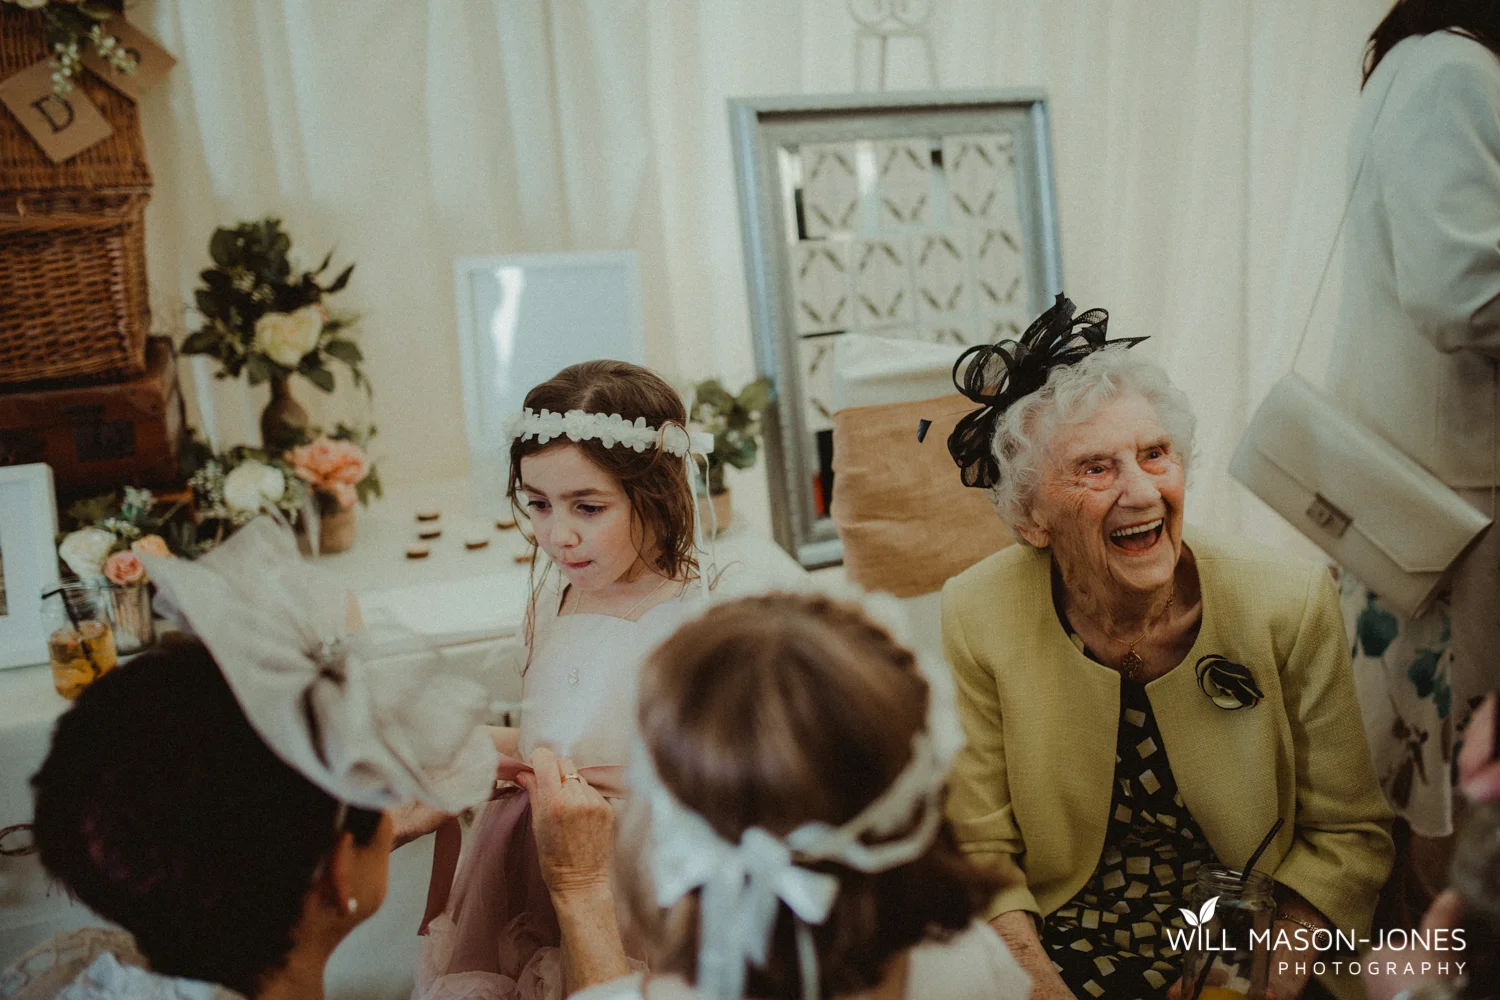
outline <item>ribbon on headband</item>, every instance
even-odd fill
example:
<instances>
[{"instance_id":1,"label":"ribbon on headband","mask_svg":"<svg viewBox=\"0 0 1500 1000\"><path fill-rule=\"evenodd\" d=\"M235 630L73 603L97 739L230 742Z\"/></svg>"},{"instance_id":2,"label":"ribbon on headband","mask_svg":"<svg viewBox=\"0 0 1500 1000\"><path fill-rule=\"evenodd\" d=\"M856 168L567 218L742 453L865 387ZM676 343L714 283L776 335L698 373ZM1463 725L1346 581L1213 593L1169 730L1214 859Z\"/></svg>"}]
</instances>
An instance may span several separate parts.
<instances>
[{"instance_id":1,"label":"ribbon on headband","mask_svg":"<svg viewBox=\"0 0 1500 1000\"><path fill-rule=\"evenodd\" d=\"M944 663L918 654L916 664L929 690L925 726L912 736L912 756L891 784L856 816L840 825L809 821L780 838L758 826L744 829L736 845L723 839L703 817L678 800L661 781L647 747L637 741L630 773L630 787L650 805L650 870L658 905L668 909L693 890L699 890L700 929L697 987L705 1000L741 1000L748 962L765 965L779 905L785 904L794 916L803 1000L817 1000L819 987L817 959L809 926L825 923L840 887L837 877L805 866L828 861L870 874L912 862L929 848L943 823L942 798L949 767L964 743L952 678ZM840 594L860 604L871 618L884 623L898 639L902 634L900 610L887 595Z\"/></svg>"},{"instance_id":2,"label":"ribbon on headband","mask_svg":"<svg viewBox=\"0 0 1500 1000\"><path fill-rule=\"evenodd\" d=\"M745 829L737 846L720 839L704 819L681 805L659 784L651 791L653 841L671 847L655 851L651 862L657 905L668 909L693 890L701 888L697 987L706 999L737 1000L743 995L747 961L764 966L780 904L784 903L796 917L799 964L804 998L816 998L818 981L816 958L808 925L820 925L827 919L840 887L836 877L797 866L789 846L758 826Z\"/></svg>"}]
</instances>

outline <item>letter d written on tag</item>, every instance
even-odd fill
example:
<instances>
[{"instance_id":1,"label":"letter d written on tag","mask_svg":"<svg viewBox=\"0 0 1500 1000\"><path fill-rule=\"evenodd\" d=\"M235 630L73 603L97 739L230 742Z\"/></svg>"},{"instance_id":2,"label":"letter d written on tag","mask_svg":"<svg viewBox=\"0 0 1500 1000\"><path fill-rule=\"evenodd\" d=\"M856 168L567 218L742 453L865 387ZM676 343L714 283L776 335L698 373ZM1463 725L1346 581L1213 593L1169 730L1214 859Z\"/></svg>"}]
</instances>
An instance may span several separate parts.
<instances>
[{"instance_id":1,"label":"letter d written on tag","mask_svg":"<svg viewBox=\"0 0 1500 1000\"><path fill-rule=\"evenodd\" d=\"M71 104L67 99L58 97L52 93L33 102L32 106L43 118L51 128L53 133L61 132L72 124L76 116Z\"/></svg>"},{"instance_id":2,"label":"letter d written on tag","mask_svg":"<svg viewBox=\"0 0 1500 1000\"><path fill-rule=\"evenodd\" d=\"M60 163L110 136L114 131L99 109L81 87L77 87L64 98L54 95L52 89L52 67L49 60L44 59L0 82L0 101L21 124L53 162Z\"/></svg>"}]
</instances>

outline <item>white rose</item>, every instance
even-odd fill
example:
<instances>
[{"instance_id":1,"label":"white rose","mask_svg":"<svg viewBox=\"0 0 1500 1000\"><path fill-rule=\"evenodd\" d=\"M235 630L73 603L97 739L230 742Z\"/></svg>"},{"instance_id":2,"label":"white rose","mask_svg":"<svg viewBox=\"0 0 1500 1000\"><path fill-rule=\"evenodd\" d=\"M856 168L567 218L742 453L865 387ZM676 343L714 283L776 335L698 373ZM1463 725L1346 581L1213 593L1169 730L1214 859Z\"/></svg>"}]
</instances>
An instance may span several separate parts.
<instances>
[{"instance_id":1,"label":"white rose","mask_svg":"<svg viewBox=\"0 0 1500 1000\"><path fill-rule=\"evenodd\" d=\"M103 529L90 526L75 531L67 535L59 546L59 554L71 571L82 578L101 576L103 563L116 542L115 535Z\"/></svg>"},{"instance_id":2,"label":"white rose","mask_svg":"<svg viewBox=\"0 0 1500 1000\"><path fill-rule=\"evenodd\" d=\"M235 511L248 512L260 511L263 501L275 504L284 496L286 484L283 473L275 468L254 460L248 460L235 468L225 476L223 490L226 505Z\"/></svg>"},{"instance_id":3,"label":"white rose","mask_svg":"<svg viewBox=\"0 0 1500 1000\"><path fill-rule=\"evenodd\" d=\"M255 347L284 368L295 369L305 355L316 347L323 327L323 314L316 305L309 305L290 313L265 313L255 324Z\"/></svg>"}]
</instances>

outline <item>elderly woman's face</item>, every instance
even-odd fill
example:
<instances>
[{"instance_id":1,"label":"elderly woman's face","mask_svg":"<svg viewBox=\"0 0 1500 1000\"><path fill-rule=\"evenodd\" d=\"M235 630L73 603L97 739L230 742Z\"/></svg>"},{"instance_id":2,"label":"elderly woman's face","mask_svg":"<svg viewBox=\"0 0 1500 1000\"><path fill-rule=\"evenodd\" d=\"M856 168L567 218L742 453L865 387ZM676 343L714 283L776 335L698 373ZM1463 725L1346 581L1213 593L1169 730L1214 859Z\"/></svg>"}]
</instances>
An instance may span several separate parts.
<instances>
[{"instance_id":1,"label":"elderly woman's face","mask_svg":"<svg viewBox=\"0 0 1500 1000\"><path fill-rule=\"evenodd\" d=\"M1030 524L1019 529L1029 543L1052 549L1065 578L1149 593L1171 582L1181 549L1181 529L1185 479L1182 462L1152 403L1137 393L1127 393L1107 402L1087 421L1057 427L1050 444L1030 511Z\"/></svg>"}]
</instances>

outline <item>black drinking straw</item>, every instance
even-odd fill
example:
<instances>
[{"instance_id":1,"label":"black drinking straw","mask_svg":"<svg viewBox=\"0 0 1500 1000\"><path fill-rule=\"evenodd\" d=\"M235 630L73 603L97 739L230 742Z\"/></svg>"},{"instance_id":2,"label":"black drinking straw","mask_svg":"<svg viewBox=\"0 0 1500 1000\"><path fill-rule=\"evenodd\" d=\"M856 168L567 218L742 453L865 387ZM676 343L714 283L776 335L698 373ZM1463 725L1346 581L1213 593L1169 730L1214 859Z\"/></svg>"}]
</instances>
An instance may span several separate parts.
<instances>
[{"instance_id":1,"label":"black drinking straw","mask_svg":"<svg viewBox=\"0 0 1500 1000\"><path fill-rule=\"evenodd\" d=\"M41 599L44 600L55 595L59 596L66 614L75 629L79 627L81 623L73 608L66 592L68 586L65 582L41 593Z\"/></svg>"},{"instance_id":2,"label":"black drinking straw","mask_svg":"<svg viewBox=\"0 0 1500 1000\"><path fill-rule=\"evenodd\" d=\"M1278 817L1268 832L1243 867L1240 879L1239 890L1242 894L1248 884L1248 880L1256 864L1269 846L1284 823L1284 818ZM1206 954L1204 963L1195 982L1193 990L1188 1000L1198 1000L1213 964L1212 957Z\"/></svg>"},{"instance_id":3,"label":"black drinking straw","mask_svg":"<svg viewBox=\"0 0 1500 1000\"><path fill-rule=\"evenodd\" d=\"M1249 878L1256 864L1262 855L1270 845L1279 830L1284 824L1284 818L1279 817L1277 819L1244 866L1241 877L1240 886L1241 893L1247 887Z\"/></svg>"}]
</instances>

